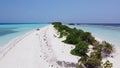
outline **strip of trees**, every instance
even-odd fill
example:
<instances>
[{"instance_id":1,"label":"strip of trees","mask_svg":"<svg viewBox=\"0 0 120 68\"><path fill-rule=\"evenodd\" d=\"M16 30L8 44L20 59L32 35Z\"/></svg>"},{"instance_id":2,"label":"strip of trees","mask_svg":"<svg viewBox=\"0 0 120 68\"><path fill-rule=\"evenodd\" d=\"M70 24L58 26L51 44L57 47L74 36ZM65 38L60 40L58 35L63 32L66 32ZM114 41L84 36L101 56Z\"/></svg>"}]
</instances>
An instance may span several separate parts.
<instances>
[{"instance_id":1,"label":"strip of trees","mask_svg":"<svg viewBox=\"0 0 120 68\"><path fill-rule=\"evenodd\" d=\"M108 61L107 60L106 63L102 64L102 61L103 53L105 57L107 57L113 52L113 48L111 44L105 41L104 41L101 43L100 43L96 40L95 39L91 34L90 32L84 32L83 30L74 28L71 28L65 25L64 25L60 22L55 22L51 23L53 24L55 29L59 32L60 36L59 34L59 38L63 38L61 37L66 36L66 39L62 41L65 43L70 44L74 44L75 46L75 47L72 51L71 49L71 54L74 55L82 57L80 58L78 64L79 62L79 66L76 67L79 68L85 68L83 67L90 68L102 68L100 67L106 68L105 66L107 66L108 62L111 64L111 65L108 65L109 66L108 68L111 68L112 67L112 64L111 63ZM92 45L93 47L94 52L90 52L92 53L89 55L87 55L87 53L89 49L89 45Z\"/></svg>"}]
</instances>

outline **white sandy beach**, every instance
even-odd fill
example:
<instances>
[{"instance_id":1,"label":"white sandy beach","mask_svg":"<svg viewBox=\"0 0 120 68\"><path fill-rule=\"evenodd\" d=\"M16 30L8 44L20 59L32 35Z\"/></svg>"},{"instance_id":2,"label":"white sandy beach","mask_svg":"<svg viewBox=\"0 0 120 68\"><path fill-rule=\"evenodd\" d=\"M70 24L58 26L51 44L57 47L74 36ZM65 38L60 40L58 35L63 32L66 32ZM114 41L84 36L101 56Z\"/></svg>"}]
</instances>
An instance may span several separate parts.
<instances>
[{"instance_id":1,"label":"white sandy beach","mask_svg":"<svg viewBox=\"0 0 120 68\"><path fill-rule=\"evenodd\" d=\"M37 30L29 32L21 36L14 39L3 48L1 49L4 49L0 51L0 68L75 68L76 63L77 64L80 57L75 56L70 54L70 50L74 48L74 45L72 45L66 44L60 41L65 38L60 39L56 37L57 35L57 31L52 27L54 26L50 25L43 28L41 28L38 32ZM120 57L119 49L117 50L116 48L116 52L112 54L113 56L113 58L106 58L109 60L113 63L113 68L120 68L119 61L120 61L119 57ZM99 41L101 41L101 39L97 38L95 38ZM104 62L107 59L103 59Z\"/></svg>"},{"instance_id":2,"label":"white sandy beach","mask_svg":"<svg viewBox=\"0 0 120 68\"><path fill-rule=\"evenodd\" d=\"M50 26L47 26L43 28L41 28L38 32L37 30L27 33L26 34L22 36L17 38L17 39L10 41L12 42L8 44L7 47L3 48L5 49L1 51L0 56L0 68L75 68L76 63L77 64L79 57L71 55L70 52L71 49L75 47L72 45L65 44L61 42L61 39L58 39L56 36L55 38L56 32L52 25L48 25Z\"/></svg>"},{"instance_id":3,"label":"white sandy beach","mask_svg":"<svg viewBox=\"0 0 120 68\"><path fill-rule=\"evenodd\" d=\"M117 46L119 45L113 45L113 49L114 49L113 53L108 57L107 58L103 58L102 61L103 63L107 62L105 61L108 60L113 64L113 68L120 68L120 63L119 65L120 59L120 47ZM97 37L94 38L100 42L105 41ZM108 41L110 40L105 40ZM114 57L111 57L112 56Z\"/></svg>"},{"instance_id":4,"label":"white sandy beach","mask_svg":"<svg viewBox=\"0 0 120 68\"><path fill-rule=\"evenodd\" d=\"M114 52L110 55L114 57L103 58L103 62L106 62L104 61L108 60L113 64L113 68L120 68L120 63L119 65L120 59L120 47L119 47L115 45L114 48Z\"/></svg>"}]
</instances>

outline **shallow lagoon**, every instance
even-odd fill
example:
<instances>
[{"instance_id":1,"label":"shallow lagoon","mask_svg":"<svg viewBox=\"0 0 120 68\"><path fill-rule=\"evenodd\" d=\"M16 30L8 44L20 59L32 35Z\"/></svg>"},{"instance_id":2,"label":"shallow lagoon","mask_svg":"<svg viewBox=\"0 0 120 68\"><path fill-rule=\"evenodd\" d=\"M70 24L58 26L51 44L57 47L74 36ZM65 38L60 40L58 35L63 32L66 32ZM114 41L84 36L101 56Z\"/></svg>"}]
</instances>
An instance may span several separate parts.
<instances>
[{"instance_id":1,"label":"shallow lagoon","mask_svg":"<svg viewBox=\"0 0 120 68\"><path fill-rule=\"evenodd\" d=\"M14 38L23 34L29 31L34 30L37 28L40 28L45 26L49 24L0 24L0 46L2 46L7 43Z\"/></svg>"}]
</instances>

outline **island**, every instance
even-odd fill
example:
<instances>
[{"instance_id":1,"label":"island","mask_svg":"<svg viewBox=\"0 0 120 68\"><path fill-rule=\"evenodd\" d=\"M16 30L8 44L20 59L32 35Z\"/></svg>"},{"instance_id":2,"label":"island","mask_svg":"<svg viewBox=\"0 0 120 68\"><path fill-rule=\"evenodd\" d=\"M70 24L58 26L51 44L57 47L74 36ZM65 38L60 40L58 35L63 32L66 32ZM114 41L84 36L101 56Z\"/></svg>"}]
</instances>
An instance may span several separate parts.
<instances>
[{"instance_id":1,"label":"island","mask_svg":"<svg viewBox=\"0 0 120 68\"><path fill-rule=\"evenodd\" d=\"M112 68L114 64L115 63L110 62L110 60L108 59L104 59L102 58L115 57L111 55L114 51L113 45L106 41L98 41L90 32L86 32L80 29L68 27L71 25L67 25L60 23L62 22L51 22L53 23L49 25L42 28L38 28L35 30L28 32L25 34L14 39L7 44L6 45L2 50L0 54L0 68Z\"/></svg>"}]
</instances>

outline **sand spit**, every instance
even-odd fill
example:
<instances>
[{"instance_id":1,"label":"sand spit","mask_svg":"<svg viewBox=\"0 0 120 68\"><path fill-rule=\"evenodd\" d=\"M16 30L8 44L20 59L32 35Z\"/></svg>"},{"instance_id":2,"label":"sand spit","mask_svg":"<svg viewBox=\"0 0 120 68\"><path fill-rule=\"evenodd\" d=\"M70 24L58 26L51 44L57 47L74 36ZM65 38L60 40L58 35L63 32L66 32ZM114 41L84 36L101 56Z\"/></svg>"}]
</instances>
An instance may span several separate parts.
<instances>
[{"instance_id":1,"label":"sand spit","mask_svg":"<svg viewBox=\"0 0 120 68\"><path fill-rule=\"evenodd\" d=\"M74 48L74 45L63 44L65 43L61 42L61 39L57 38L57 33L55 29L54 29L52 25L50 25L45 27L38 30L38 29L34 31L27 33L26 34L22 36L17 38L17 40L11 41L11 45L10 43L5 49L1 51L0 56L1 60L0 58L0 68L75 68L75 67L77 64L79 57L71 55L70 52L70 50Z\"/></svg>"}]
</instances>

